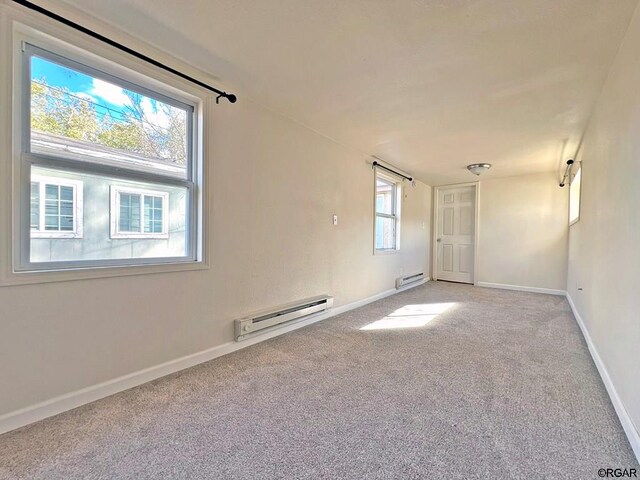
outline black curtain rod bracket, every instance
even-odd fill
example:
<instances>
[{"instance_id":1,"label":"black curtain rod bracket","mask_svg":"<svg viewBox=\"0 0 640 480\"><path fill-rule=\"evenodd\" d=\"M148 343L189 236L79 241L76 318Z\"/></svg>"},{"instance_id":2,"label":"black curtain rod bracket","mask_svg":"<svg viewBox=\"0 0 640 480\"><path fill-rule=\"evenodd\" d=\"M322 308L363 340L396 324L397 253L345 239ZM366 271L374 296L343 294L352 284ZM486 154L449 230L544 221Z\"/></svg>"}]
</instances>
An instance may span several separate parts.
<instances>
[{"instance_id":1,"label":"black curtain rod bracket","mask_svg":"<svg viewBox=\"0 0 640 480\"><path fill-rule=\"evenodd\" d=\"M371 166L381 168L411 182L412 180L413 182L413 178L400 173L377 162L378 161L373 161Z\"/></svg>"},{"instance_id":2,"label":"black curtain rod bracket","mask_svg":"<svg viewBox=\"0 0 640 480\"><path fill-rule=\"evenodd\" d=\"M567 178L569 178L571 173L572 166L575 160L571 159L566 162L566 165L565 172L561 181L559 185L560 187L564 187L566 183Z\"/></svg>"},{"instance_id":3,"label":"black curtain rod bracket","mask_svg":"<svg viewBox=\"0 0 640 480\"><path fill-rule=\"evenodd\" d=\"M231 103L236 103L237 99L236 95L222 91L203 82L149 57L128 47L61 16L44 8L25 0L13 0L15 3L34 11L81 32L91 37L101 41L128 54L175 75L208 90L218 94L216 101L218 104L220 98L225 98Z\"/></svg>"}]
</instances>

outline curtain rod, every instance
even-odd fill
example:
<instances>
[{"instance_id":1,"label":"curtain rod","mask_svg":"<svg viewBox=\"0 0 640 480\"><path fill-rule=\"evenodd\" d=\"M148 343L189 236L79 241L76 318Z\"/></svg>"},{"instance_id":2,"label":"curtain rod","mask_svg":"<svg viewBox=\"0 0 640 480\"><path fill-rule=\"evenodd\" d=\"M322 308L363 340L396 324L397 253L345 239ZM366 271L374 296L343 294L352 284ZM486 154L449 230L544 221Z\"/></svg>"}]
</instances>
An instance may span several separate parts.
<instances>
[{"instance_id":1,"label":"curtain rod","mask_svg":"<svg viewBox=\"0 0 640 480\"><path fill-rule=\"evenodd\" d=\"M377 162L378 161L373 161L371 166L381 168L388 171L409 181L413 181L413 178L400 173Z\"/></svg>"},{"instance_id":2,"label":"curtain rod","mask_svg":"<svg viewBox=\"0 0 640 480\"><path fill-rule=\"evenodd\" d=\"M12 0L16 3L46 16L83 33L101 41L124 52L186 80L217 94L216 103L219 103L219 99L222 97L226 98L230 103L235 103L237 99L236 95L222 91L160 62L102 35L57 14L26 0Z\"/></svg>"},{"instance_id":3,"label":"curtain rod","mask_svg":"<svg viewBox=\"0 0 640 480\"><path fill-rule=\"evenodd\" d=\"M574 161L575 160L571 159L566 162L566 165L565 172L561 181L559 184L560 187L564 187L567 179L570 178L571 171Z\"/></svg>"}]
</instances>

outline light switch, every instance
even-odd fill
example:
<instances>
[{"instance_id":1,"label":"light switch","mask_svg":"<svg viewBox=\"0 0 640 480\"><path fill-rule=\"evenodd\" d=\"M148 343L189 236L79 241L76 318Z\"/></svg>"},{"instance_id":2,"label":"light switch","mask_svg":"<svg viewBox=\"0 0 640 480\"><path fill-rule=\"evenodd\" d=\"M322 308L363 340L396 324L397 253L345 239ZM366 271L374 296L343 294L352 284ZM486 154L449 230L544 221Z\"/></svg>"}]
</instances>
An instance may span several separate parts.
<instances>
[{"instance_id":1,"label":"light switch","mask_svg":"<svg viewBox=\"0 0 640 480\"><path fill-rule=\"evenodd\" d=\"M337 225L338 223L338 216L334 214L333 217L333 225Z\"/></svg>"}]
</instances>

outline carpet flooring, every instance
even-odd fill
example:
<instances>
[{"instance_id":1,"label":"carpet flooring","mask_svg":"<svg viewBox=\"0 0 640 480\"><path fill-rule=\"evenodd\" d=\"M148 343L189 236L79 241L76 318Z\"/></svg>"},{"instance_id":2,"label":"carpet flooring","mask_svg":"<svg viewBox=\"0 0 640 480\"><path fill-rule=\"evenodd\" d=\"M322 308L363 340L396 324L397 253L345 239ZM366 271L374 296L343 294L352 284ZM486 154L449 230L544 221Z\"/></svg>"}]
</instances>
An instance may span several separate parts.
<instances>
[{"instance_id":1,"label":"carpet flooring","mask_svg":"<svg viewBox=\"0 0 640 480\"><path fill-rule=\"evenodd\" d=\"M0 436L0 479L378 479L597 478L598 468L639 468L568 305L561 297L432 282L203 364Z\"/></svg>"}]
</instances>

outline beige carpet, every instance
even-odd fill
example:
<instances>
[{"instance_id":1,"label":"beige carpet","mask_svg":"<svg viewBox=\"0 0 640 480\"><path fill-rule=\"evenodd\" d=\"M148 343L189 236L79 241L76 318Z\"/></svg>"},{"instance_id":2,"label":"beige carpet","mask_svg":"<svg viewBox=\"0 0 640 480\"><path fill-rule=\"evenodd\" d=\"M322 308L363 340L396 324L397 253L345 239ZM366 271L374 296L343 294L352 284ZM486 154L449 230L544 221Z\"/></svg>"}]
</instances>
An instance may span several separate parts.
<instances>
[{"instance_id":1,"label":"beige carpet","mask_svg":"<svg viewBox=\"0 0 640 480\"><path fill-rule=\"evenodd\" d=\"M638 466L565 299L559 297L432 282L386 299L44 421L0 437L0 479L30 479L200 479L328 479L597 478L598 468Z\"/></svg>"}]
</instances>

